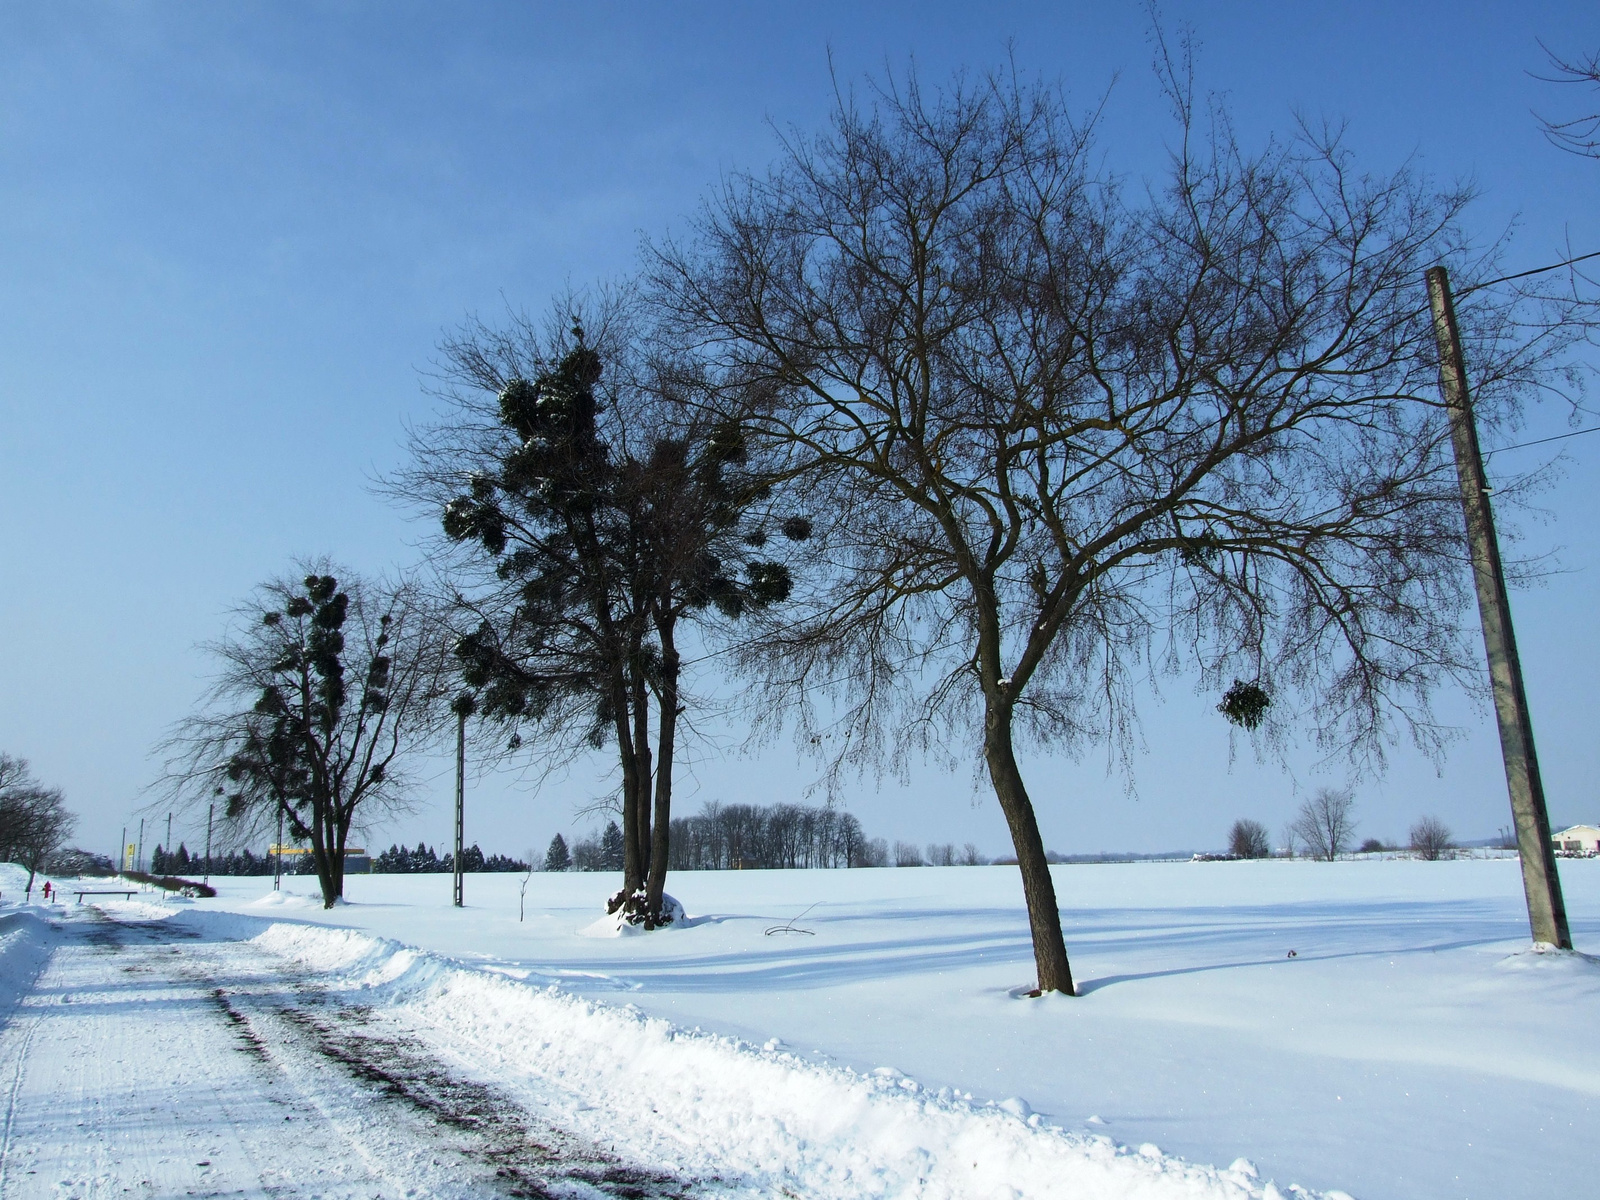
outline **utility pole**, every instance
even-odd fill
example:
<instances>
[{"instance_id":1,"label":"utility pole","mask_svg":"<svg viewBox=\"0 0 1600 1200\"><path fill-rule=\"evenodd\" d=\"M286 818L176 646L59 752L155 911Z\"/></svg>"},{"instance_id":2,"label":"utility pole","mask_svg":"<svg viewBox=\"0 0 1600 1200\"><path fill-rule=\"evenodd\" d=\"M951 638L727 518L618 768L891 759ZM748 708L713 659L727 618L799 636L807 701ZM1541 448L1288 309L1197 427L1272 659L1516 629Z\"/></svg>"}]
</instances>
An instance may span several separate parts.
<instances>
[{"instance_id":1,"label":"utility pole","mask_svg":"<svg viewBox=\"0 0 1600 1200\"><path fill-rule=\"evenodd\" d=\"M273 891L280 891L281 884L283 849L283 809L280 802L277 815L277 840L274 855L274 874Z\"/></svg>"},{"instance_id":2,"label":"utility pole","mask_svg":"<svg viewBox=\"0 0 1600 1200\"><path fill-rule=\"evenodd\" d=\"M462 843L466 838L467 810L467 718L474 713L478 706L470 691L463 691L449 704L456 717L456 856L453 860L454 872L454 893L450 903L459 908L466 904L466 889L462 880L461 859Z\"/></svg>"},{"instance_id":3,"label":"utility pole","mask_svg":"<svg viewBox=\"0 0 1600 1200\"><path fill-rule=\"evenodd\" d=\"M464 873L463 869L465 728L466 718L475 710L475 703L470 693L462 692L451 705L458 718L453 873L453 906L464 907Z\"/></svg>"},{"instance_id":4,"label":"utility pole","mask_svg":"<svg viewBox=\"0 0 1600 1200\"><path fill-rule=\"evenodd\" d=\"M1487 486L1477 436L1455 310L1445 269L1436 265L1425 274L1440 357L1440 388L1448 413L1464 511L1467 536L1533 940L1568 950L1572 945L1552 842L1525 690Z\"/></svg>"},{"instance_id":5,"label":"utility pole","mask_svg":"<svg viewBox=\"0 0 1600 1200\"><path fill-rule=\"evenodd\" d=\"M165 853L168 859L172 857L173 849L171 845L172 829L172 818L173 814L169 811L166 822L167 826L166 832Z\"/></svg>"},{"instance_id":6,"label":"utility pole","mask_svg":"<svg viewBox=\"0 0 1600 1200\"><path fill-rule=\"evenodd\" d=\"M144 835L145 819L141 817L137 846L137 851L135 861L135 870L142 872L144 868L143 849L143 841Z\"/></svg>"},{"instance_id":7,"label":"utility pole","mask_svg":"<svg viewBox=\"0 0 1600 1200\"><path fill-rule=\"evenodd\" d=\"M128 868L128 861L129 853L126 838L126 826L124 826L119 844L118 859L118 875L124 874Z\"/></svg>"},{"instance_id":8,"label":"utility pole","mask_svg":"<svg viewBox=\"0 0 1600 1200\"><path fill-rule=\"evenodd\" d=\"M209 876L211 868L211 855L212 829L214 813L214 801L208 807L208 817L205 854L205 871L204 882L209 886Z\"/></svg>"}]
</instances>

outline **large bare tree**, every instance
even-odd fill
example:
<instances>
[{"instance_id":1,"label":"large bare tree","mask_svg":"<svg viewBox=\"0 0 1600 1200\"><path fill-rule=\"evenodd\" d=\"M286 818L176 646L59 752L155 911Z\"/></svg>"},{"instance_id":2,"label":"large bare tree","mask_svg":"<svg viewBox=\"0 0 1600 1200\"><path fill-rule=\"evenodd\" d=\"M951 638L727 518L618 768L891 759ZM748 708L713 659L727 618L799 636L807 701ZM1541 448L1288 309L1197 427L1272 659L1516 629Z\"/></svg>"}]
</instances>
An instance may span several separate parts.
<instances>
[{"instance_id":1,"label":"large bare tree","mask_svg":"<svg viewBox=\"0 0 1600 1200\"><path fill-rule=\"evenodd\" d=\"M1292 831L1305 845L1311 857L1332 863L1352 845L1356 822L1354 816L1354 795L1347 789L1321 788L1307 801L1303 802L1291 824Z\"/></svg>"},{"instance_id":2,"label":"large bare tree","mask_svg":"<svg viewBox=\"0 0 1600 1200\"><path fill-rule=\"evenodd\" d=\"M1119 182L1057 91L1001 76L928 91L913 78L842 98L825 132L788 135L769 171L728 178L685 239L656 248L651 272L657 298L722 377L771 391L750 429L818 515L817 578L796 618L748 649L767 683L762 710L796 719L800 739L837 765L877 761L969 731L1016 846L1041 991L1074 991L1036 811L1015 754L1019 737L1074 747L1100 737L1126 748L1137 686L1154 673L1188 671L1223 695L1223 713L1258 737L1304 718L1325 747L1377 755L1397 731L1438 746L1427 697L1442 679L1471 681L1472 647L1462 639L1465 555L1421 273L1440 260L1477 279L1459 223L1468 194L1434 189L1407 168L1380 177L1357 172L1336 138L1307 131L1247 154L1219 111L1197 112L1180 71L1164 75L1178 116L1169 170L1144 188ZM1561 313L1521 328L1485 291L1468 307L1481 417L1501 420L1562 346Z\"/></svg>"}]
</instances>

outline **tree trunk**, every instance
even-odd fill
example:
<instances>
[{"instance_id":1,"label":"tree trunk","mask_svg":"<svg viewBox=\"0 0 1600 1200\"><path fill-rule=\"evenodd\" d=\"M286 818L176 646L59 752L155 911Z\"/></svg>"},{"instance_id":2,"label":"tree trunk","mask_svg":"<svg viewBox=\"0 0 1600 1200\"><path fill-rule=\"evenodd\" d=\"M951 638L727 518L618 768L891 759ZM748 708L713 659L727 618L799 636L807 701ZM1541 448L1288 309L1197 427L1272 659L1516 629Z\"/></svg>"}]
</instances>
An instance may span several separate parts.
<instances>
[{"instance_id":1,"label":"tree trunk","mask_svg":"<svg viewBox=\"0 0 1600 1200\"><path fill-rule=\"evenodd\" d=\"M325 811L313 813L310 830L313 856L325 909L332 909L338 895L331 862L326 815Z\"/></svg>"},{"instance_id":2,"label":"tree trunk","mask_svg":"<svg viewBox=\"0 0 1600 1200\"><path fill-rule=\"evenodd\" d=\"M672 776L676 722L678 714L678 678L681 662L675 647L673 620L669 617L658 623L662 654L662 673L659 702L659 722L656 764L654 825L646 901L646 928L653 928L660 923L669 852Z\"/></svg>"},{"instance_id":3,"label":"tree trunk","mask_svg":"<svg viewBox=\"0 0 1600 1200\"><path fill-rule=\"evenodd\" d=\"M984 752L992 784L1010 830L1023 883L1036 962L1038 991L1076 994L1063 937L1054 886L1034 812L1013 753L1010 705L993 699L986 705Z\"/></svg>"},{"instance_id":4,"label":"tree trunk","mask_svg":"<svg viewBox=\"0 0 1600 1200\"><path fill-rule=\"evenodd\" d=\"M624 878L622 888L614 899L618 903L640 887L644 879L643 861L639 851L639 842L636 824L637 806L634 802L638 776L630 716L629 693L620 663L612 672L612 699L622 774L622 828L624 848ZM616 911L613 904L607 911Z\"/></svg>"},{"instance_id":5,"label":"tree trunk","mask_svg":"<svg viewBox=\"0 0 1600 1200\"><path fill-rule=\"evenodd\" d=\"M639 886L643 886L651 871L651 791L653 778L649 728L649 694L642 653L635 651L631 690L636 766L635 793L630 802L636 806L635 830L639 848L640 872Z\"/></svg>"},{"instance_id":6,"label":"tree trunk","mask_svg":"<svg viewBox=\"0 0 1600 1200\"><path fill-rule=\"evenodd\" d=\"M353 818L353 805L350 811L340 814L335 831L334 851L330 863L330 871L336 899L343 899L343 886L345 871L345 853L350 825Z\"/></svg>"}]
</instances>

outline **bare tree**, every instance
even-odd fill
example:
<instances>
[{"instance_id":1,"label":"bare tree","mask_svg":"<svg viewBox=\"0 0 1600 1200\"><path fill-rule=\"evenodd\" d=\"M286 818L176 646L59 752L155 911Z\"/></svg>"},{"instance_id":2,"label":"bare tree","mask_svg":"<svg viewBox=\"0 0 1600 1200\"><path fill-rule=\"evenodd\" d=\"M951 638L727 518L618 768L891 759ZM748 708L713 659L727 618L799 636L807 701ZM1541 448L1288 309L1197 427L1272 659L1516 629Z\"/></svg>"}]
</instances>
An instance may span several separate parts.
<instances>
[{"instance_id":1,"label":"bare tree","mask_svg":"<svg viewBox=\"0 0 1600 1200\"><path fill-rule=\"evenodd\" d=\"M794 718L800 743L827 756L836 769L888 764L972 738L1010 829L1027 902L1040 990L1074 991L1053 883L1015 746L1019 738L1076 748L1100 738L1129 759L1138 683L1156 673L1189 671L1224 695L1223 714L1259 740L1297 718L1310 722L1324 748L1376 760L1397 733L1439 747L1427 697L1442 679L1476 685L1474 650L1463 637L1464 551L1421 273L1436 261L1464 262L1463 191L1434 189L1407 167L1385 177L1359 173L1335 137L1308 132L1250 155L1235 141L1224 114L1196 115L1186 80L1167 72L1180 133L1168 177L1147 189L1121 187L1057 92L1003 77L926 92L914 78L841 99L826 133L788 136L768 173L731 178L706 207L690 241L657 248L652 271L659 298L724 376L772 394L750 427L818 513L817 572L800 617L766 632L745 659L767 681L759 711L771 721ZM1506 411L1566 344L1559 320L1517 333L1508 307L1474 294L1474 356L1489 415Z\"/></svg>"},{"instance_id":2,"label":"bare tree","mask_svg":"<svg viewBox=\"0 0 1600 1200\"><path fill-rule=\"evenodd\" d=\"M13 862L28 868L27 893L30 897L37 870L69 838L77 820L66 808L63 794L59 788L45 787L34 778L26 760L0 753L0 861Z\"/></svg>"},{"instance_id":3,"label":"bare tree","mask_svg":"<svg viewBox=\"0 0 1600 1200\"><path fill-rule=\"evenodd\" d=\"M1239 819L1231 828L1229 838L1229 854L1237 858L1250 859L1260 859L1269 857L1271 853L1268 829L1259 822L1249 819Z\"/></svg>"},{"instance_id":4,"label":"bare tree","mask_svg":"<svg viewBox=\"0 0 1600 1200\"><path fill-rule=\"evenodd\" d=\"M866 839L859 820L849 813L829 807L811 808L793 805L758 806L707 803L698 815L672 819L671 865L674 870L837 868L860 866Z\"/></svg>"},{"instance_id":5,"label":"bare tree","mask_svg":"<svg viewBox=\"0 0 1600 1200\"><path fill-rule=\"evenodd\" d=\"M1591 158L1600 158L1600 109L1581 115L1560 120L1540 118L1540 124L1546 137L1559 148ZM1545 47L1554 75L1546 77L1547 81L1575 85L1600 92L1600 50L1570 58L1556 54Z\"/></svg>"},{"instance_id":6,"label":"bare tree","mask_svg":"<svg viewBox=\"0 0 1600 1200\"><path fill-rule=\"evenodd\" d=\"M896 840L893 847L894 866L899 867L918 867L926 865L920 848L914 844Z\"/></svg>"},{"instance_id":7,"label":"bare tree","mask_svg":"<svg viewBox=\"0 0 1600 1200\"><path fill-rule=\"evenodd\" d=\"M1422 860L1435 861L1445 856L1454 847L1452 831L1439 818L1432 816L1423 816L1410 829L1410 847Z\"/></svg>"},{"instance_id":8,"label":"bare tree","mask_svg":"<svg viewBox=\"0 0 1600 1200\"><path fill-rule=\"evenodd\" d=\"M1305 845L1311 857L1331 862L1350 847L1356 823L1353 817L1354 801L1352 793L1346 789L1323 788L1301 806L1291 826L1292 830Z\"/></svg>"},{"instance_id":9,"label":"bare tree","mask_svg":"<svg viewBox=\"0 0 1600 1200\"><path fill-rule=\"evenodd\" d=\"M969 842L964 844L960 858L960 865L968 866L987 865L987 858L981 854L975 844Z\"/></svg>"},{"instance_id":10,"label":"bare tree","mask_svg":"<svg viewBox=\"0 0 1600 1200\"><path fill-rule=\"evenodd\" d=\"M235 839L261 836L283 823L295 840L309 840L325 906L330 907L342 896L345 848L355 820L403 807L406 799L405 759L437 737L444 714L445 654L440 627L421 592L409 583L368 582L323 560L298 564L305 576L268 581L236 611L233 631L206 647L221 665L217 678L196 712L178 723L161 747L167 753L167 771L157 786L163 797L199 808L223 797L223 823Z\"/></svg>"},{"instance_id":11,"label":"bare tree","mask_svg":"<svg viewBox=\"0 0 1600 1200\"><path fill-rule=\"evenodd\" d=\"M525 919L525 904L527 887L536 868L537 860L535 851L531 846L527 851L525 856L526 866L519 888L519 923Z\"/></svg>"}]
</instances>

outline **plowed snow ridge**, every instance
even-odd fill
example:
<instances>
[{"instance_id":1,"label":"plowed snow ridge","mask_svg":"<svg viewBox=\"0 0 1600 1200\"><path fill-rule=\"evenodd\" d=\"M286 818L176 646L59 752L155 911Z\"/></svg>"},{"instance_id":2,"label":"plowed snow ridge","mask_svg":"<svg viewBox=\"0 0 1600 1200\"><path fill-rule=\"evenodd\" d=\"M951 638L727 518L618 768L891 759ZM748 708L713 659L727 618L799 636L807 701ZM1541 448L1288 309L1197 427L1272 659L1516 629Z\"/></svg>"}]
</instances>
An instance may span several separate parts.
<instances>
[{"instance_id":1,"label":"plowed snow ridge","mask_svg":"<svg viewBox=\"0 0 1600 1200\"><path fill-rule=\"evenodd\" d=\"M261 950L316 972L320 983L398 1016L444 1054L545 1112L558 1123L632 1158L689 1177L718 1177L731 1185L814 1197L953 1197L1071 1196L1085 1200L1240 1200L1283 1195L1242 1159L1225 1169L1190 1164L1149 1146L1130 1149L1106 1137L1053 1128L1021 1105L977 1105L945 1089L931 1094L912 1080L888 1071L865 1075L711 1034L684 1030L628 1007L602 1004L462 966L401 944L354 931L276 922L250 938ZM243 937L260 923L220 914L183 914L181 921L240 922Z\"/></svg>"}]
</instances>

